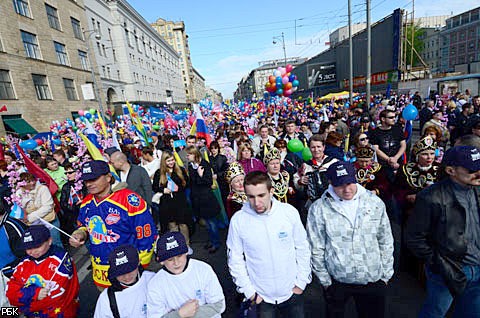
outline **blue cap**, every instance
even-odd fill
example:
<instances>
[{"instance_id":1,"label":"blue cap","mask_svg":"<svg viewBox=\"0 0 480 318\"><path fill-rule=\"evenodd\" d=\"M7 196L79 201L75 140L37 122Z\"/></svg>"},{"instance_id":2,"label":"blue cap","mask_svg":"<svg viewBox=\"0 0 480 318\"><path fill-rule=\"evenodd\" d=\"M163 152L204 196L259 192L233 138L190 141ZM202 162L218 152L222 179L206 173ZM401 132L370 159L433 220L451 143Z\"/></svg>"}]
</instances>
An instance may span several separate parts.
<instances>
[{"instance_id":1,"label":"blue cap","mask_svg":"<svg viewBox=\"0 0 480 318\"><path fill-rule=\"evenodd\" d=\"M179 232L168 232L163 235L158 239L156 243L156 247L157 261L162 262L173 257L183 254L188 253L188 247L185 240L184 236Z\"/></svg>"},{"instance_id":2,"label":"blue cap","mask_svg":"<svg viewBox=\"0 0 480 318\"><path fill-rule=\"evenodd\" d=\"M472 146L455 146L446 151L443 157L442 164L445 166L459 166L471 171L480 171L480 154L478 149Z\"/></svg>"},{"instance_id":3,"label":"blue cap","mask_svg":"<svg viewBox=\"0 0 480 318\"><path fill-rule=\"evenodd\" d=\"M30 249L37 248L51 237L49 229L46 226L42 225L32 225L27 228L23 235L23 244L25 249Z\"/></svg>"},{"instance_id":4,"label":"blue cap","mask_svg":"<svg viewBox=\"0 0 480 318\"><path fill-rule=\"evenodd\" d=\"M92 161L86 162L82 167L81 174L82 172L81 177L80 179L84 181L97 179L99 177L106 174L110 173L110 170L107 162L100 160L94 160Z\"/></svg>"},{"instance_id":5,"label":"blue cap","mask_svg":"<svg viewBox=\"0 0 480 318\"><path fill-rule=\"evenodd\" d=\"M153 136L158 137L158 133L156 132L152 132L150 135L152 138Z\"/></svg>"},{"instance_id":6,"label":"blue cap","mask_svg":"<svg viewBox=\"0 0 480 318\"><path fill-rule=\"evenodd\" d=\"M327 177L330 182L334 187L341 186L346 184L357 183L356 176L356 172L354 167L352 163L348 162L338 161L329 166L326 173Z\"/></svg>"},{"instance_id":7,"label":"blue cap","mask_svg":"<svg viewBox=\"0 0 480 318\"><path fill-rule=\"evenodd\" d=\"M132 272L140 266L139 257L137 249L133 246L128 244L124 244L115 248L108 256L109 267L108 272L108 278L112 279L125 274Z\"/></svg>"}]
</instances>

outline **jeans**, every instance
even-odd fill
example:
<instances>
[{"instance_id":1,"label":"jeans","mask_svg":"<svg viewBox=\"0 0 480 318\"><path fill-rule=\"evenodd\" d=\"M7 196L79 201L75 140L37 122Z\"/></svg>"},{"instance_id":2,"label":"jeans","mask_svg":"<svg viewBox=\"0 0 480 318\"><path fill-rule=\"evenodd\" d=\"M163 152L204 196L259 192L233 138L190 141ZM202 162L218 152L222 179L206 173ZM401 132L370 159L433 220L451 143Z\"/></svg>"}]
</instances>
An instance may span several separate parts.
<instances>
[{"instance_id":1,"label":"jeans","mask_svg":"<svg viewBox=\"0 0 480 318\"><path fill-rule=\"evenodd\" d=\"M58 230L58 229L52 227L50 230L50 232L52 239L52 244L57 246L58 247L63 249L63 245L60 237L60 233ZM60 228L60 222L58 216L51 222L50 223L58 228Z\"/></svg>"},{"instance_id":2,"label":"jeans","mask_svg":"<svg viewBox=\"0 0 480 318\"><path fill-rule=\"evenodd\" d=\"M453 301L453 297L449 291L441 275L433 273L426 265L427 287L427 296L419 314L419 318L445 317ZM467 285L462 294L456 296L456 300L455 311L453 317L466 318L480 317L480 265L474 266L468 265L463 267L463 271L467 278Z\"/></svg>"},{"instance_id":3,"label":"jeans","mask_svg":"<svg viewBox=\"0 0 480 318\"><path fill-rule=\"evenodd\" d=\"M218 229L216 217L212 217L212 218L205 219L209 236L209 239L211 244L214 248L218 248L220 245L220 237Z\"/></svg>"},{"instance_id":4,"label":"jeans","mask_svg":"<svg viewBox=\"0 0 480 318\"><path fill-rule=\"evenodd\" d=\"M264 302L264 301L257 305L257 313L260 318L273 318L282 316L283 317L291 317L300 318L304 317L304 298L303 294L299 295L294 293L289 299L282 303L278 304L272 304Z\"/></svg>"},{"instance_id":5,"label":"jeans","mask_svg":"<svg viewBox=\"0 0 480 318\"><path fill-rule=\"evenodd\" d=\"M381 318L385 316L385 302L387 286L383 281L380 280L374 283L369 283L365 285L349 284L333 281L331 285L326 289L325 293L327 304L328 318L344 318L346 304L350 297L354 298L357 311L360 318Z\"/></svg>"}]
</instances>

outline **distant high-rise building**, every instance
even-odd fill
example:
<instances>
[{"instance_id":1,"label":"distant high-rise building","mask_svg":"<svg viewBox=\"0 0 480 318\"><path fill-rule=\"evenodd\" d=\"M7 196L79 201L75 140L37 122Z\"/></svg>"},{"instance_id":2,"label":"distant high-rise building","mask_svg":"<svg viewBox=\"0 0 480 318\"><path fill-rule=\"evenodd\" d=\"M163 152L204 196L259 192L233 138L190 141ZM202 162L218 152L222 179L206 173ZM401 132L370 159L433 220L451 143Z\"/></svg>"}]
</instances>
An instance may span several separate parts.
<instances>
[{"instance_id":1,"label":"distant high-rise building","mask_svg":"<svg viewBox=\"0 0 480 318\"><path fill-rule=\"evenodd\" d=\"M190 55L190 51L188 41L188 36L185 30L185 25L183 21L169 21L159 18L158 20L150 25L161 35L180 56L181 60L180 65L181 71L187 103L191 103L195 102L193 85L194 73Z\"/></svg>"}]
</instances>

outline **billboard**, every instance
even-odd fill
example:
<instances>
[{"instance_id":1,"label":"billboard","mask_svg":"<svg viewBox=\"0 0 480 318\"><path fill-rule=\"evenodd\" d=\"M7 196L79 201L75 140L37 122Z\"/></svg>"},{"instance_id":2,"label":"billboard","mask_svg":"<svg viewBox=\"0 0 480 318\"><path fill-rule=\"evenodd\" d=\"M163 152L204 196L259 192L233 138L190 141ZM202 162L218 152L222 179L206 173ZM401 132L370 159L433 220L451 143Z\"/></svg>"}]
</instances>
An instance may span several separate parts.
<instances>
[{"instance_id":1,"label":"billboard","mask_svg":"<svg viewBox=\"0 0 480 318\"><path fill-rule=\"evenodd\" d=\"M336 67L335 63L323 64L318 63L314 64L308 64L307 67L308 84L308 88L316 87L322 85L330 83L336 83Z\"/></svg>"}]
</instances>

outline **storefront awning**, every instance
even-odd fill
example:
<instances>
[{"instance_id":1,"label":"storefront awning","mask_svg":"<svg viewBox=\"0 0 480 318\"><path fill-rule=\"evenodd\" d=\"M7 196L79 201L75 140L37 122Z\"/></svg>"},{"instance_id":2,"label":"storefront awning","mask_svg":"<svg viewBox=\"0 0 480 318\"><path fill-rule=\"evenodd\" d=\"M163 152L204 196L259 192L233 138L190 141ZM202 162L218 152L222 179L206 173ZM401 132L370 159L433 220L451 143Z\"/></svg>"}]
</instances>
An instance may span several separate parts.
<instances>
[{"instance_id":1,"label":"storefront awning","mask_svg":"<svg viewBox=\"0 0 480 318\"><path fill-rule=\"evenodd\" d=\"M5 127L6 131L9 132L14 133L19 135L19 137L22 137L28 134L36 134L39 132L38 131L34 129L31 125L22 118L13 118L11 119L5 119L3 120Z\"/></svg>"}]
</instances>

